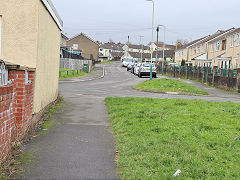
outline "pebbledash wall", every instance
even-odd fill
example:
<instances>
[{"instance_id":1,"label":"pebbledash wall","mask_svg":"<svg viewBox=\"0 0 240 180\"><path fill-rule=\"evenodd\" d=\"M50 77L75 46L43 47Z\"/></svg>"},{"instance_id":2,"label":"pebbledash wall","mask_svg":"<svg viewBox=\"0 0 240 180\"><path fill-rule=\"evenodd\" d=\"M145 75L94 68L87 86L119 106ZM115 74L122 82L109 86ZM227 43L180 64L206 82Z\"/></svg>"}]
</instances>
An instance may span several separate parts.
<instances>
[{"instance_id":1,"label":"pebbledash wall","mask_svg":"<svg viewBox=\"0 0 240 180\"><path fill-rule=\"evenodd\" d=\"M9 75L8 80L11 80L13 84L0 87L0 163L7 158L13 147L16 143L21 141L24 137L30 127L33 126L32 118L33 106L34 77L35 73L34 70L28 71L28 79L29 79L28 83L25 83L25 70L9 69Z\"/></svg>"}]
</instances>

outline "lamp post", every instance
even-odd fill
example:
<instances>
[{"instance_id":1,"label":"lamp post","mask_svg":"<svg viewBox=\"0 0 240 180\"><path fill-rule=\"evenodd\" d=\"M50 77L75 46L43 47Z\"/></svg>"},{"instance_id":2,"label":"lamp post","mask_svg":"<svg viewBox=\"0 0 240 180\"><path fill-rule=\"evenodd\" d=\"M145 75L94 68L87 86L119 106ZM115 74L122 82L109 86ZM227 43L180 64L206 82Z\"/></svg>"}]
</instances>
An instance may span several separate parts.
<instances>
[{"instance_id":1,"label":"lamp post","mask_svg":"<svg viewBox=\"0 0 240 180\"><path fill-rule=\"evenodd\" d=\"M163 65L165 58L165 48L166 34L166 26L164 25L158 25L158 27L161 26L164 28L164 35L163 48L163 55L162 68L162 76L163 74Z\"/></svg>"},{"instance_id":2,"label":"lamp post","mask_svg":"<svg viewBox=\"0 0 240 180\"><path fill-rule=\"evenodd\" d=\"M152 80L152 70L153 56L153 43L154 39L153 41L154 36L153 38L154 34L154 13L155 7L154 0L147 0L145 1L151 1L153 3L153 7L152 22L152 39L150 51L151 51L151 57L150 72L150 80Z\"/></svg>"},{"instance_id":3,"label":"lamp post","mask_svg":"<svg viewBox=\"0 0 240 180\"><path fill-rule=\"evenodd\" d=\"M141 58L140 62L142 62L143 56L143 44L141 42L143 41L141 41L144 36L139 36L140 38L141 52Z\"/></svg>"}]
</instances>

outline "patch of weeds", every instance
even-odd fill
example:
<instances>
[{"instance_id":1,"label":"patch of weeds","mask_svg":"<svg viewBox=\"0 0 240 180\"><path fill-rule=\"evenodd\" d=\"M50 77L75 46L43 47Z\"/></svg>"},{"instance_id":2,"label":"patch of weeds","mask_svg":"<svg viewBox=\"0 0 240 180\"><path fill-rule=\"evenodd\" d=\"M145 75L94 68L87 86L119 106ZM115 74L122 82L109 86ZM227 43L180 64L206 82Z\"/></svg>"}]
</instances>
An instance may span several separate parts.
<instances>
[{"instance_id":1,"label":"patch of weeds","mask_svg":"<svg viewBox=\"0 0 240 180\"><path fill-rule=\"evenodd\" d=\"M62 98L58 100L60 101L55 104L49 107L47 111L43 120L44 120L42 124L40 124L38 128L40 130L37 133L37 135L44 135L48 133L51 128L56 126L60 124L54 119L54 115L56 112L58 110L64 105L62 101L63 101L63 98Z\"/></svg>"},{"instance_id":2,"label":"patch of weeds","mask_svg":"<svg viewBox=\"0 0 240 180\"><path fill-rule=\"evenodd\" d=\"M6 176L2 175L1 176L2 172L2 169L0 167L0 180L6 180Z\"/></svg>"},{"instance_id":3,"label":"patch of weeds","mask_svg":"<svg viewBox=\"0 0 240 180\"><path fill-rule=\"evenodd\" d=\"M24 165L29 165L33 160L33 154L31 153L24 153L26 154L22 154L18 157L17 161Z\"/></svg>"}]
</instances>

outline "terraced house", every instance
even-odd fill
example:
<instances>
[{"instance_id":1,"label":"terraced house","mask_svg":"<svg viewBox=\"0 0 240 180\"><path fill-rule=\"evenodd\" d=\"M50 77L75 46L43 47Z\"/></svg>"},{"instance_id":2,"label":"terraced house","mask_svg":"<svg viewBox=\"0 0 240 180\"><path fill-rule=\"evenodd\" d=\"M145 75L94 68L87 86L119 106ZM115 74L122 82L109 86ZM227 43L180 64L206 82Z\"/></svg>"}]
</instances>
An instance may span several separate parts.
<instances>
[{"instance_id":1,"label":"terraced house","mask_svg":"<svg viewBox=\"0 0 240 180\"><path fill-rule=\"evenodd\" d=\"M185 60L187 65L200 66L217 66L221 68L225 67L232 68L237 68L239 63L239 54L240 52L238 46L239 33L239 29L232 28L224 31L219 30L214 34L198 39L185 45L179 49L175 50L175 58L177 63L180 64L182 60Z\"/></svg>"}]
</instances>

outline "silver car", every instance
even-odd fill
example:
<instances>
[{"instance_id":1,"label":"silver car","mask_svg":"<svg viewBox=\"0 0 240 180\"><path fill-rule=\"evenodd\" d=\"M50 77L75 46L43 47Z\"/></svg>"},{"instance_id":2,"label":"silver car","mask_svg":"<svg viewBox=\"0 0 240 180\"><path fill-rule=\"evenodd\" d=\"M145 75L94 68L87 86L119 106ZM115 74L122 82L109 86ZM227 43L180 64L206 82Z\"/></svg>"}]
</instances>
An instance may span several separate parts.
<instances>
[{"instance_id":1,"label":"silver car","mask_svg":"<svg viewBox=\"0 0 240 180\"><path fill-rule=\"evenodd\" d=\"M139 69L138 77L142 78L140 77L144 76L150 76L150 68L151 64L149 63L145 63L141 64L141 65ZM156 69L155 64L152 64L152 77L155 78L157 77Z\"/></svg>"},{"instance_id":2,"label":"silver car","mask_svg":"<svg viewBox=\"0 0 240 180\"><path fill-rule=\"evenodd\" d=\"M134 68L134 74L137 75L139 74L139 69L142 63L137 63L137 64Z\"/></svg>"}]
</instances>

